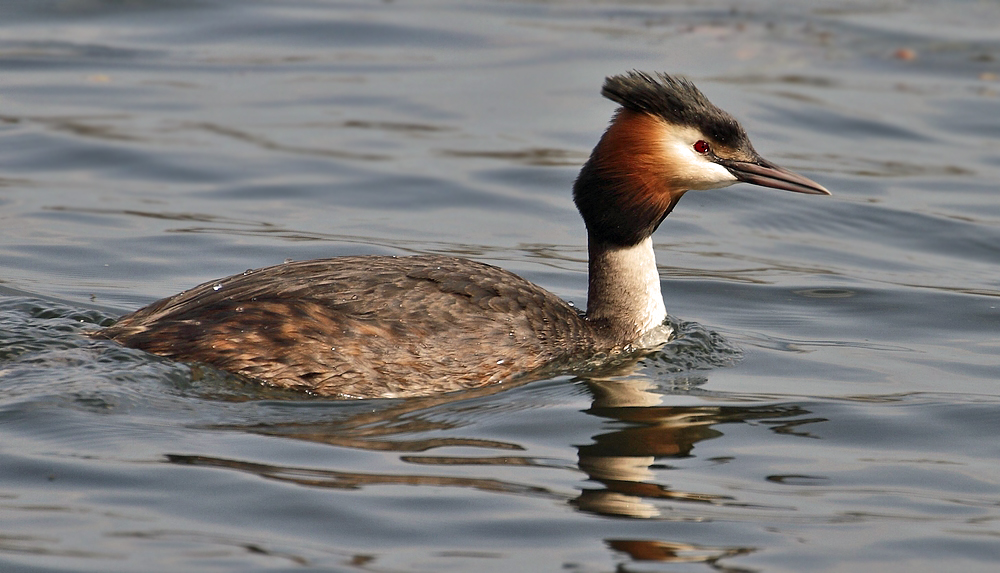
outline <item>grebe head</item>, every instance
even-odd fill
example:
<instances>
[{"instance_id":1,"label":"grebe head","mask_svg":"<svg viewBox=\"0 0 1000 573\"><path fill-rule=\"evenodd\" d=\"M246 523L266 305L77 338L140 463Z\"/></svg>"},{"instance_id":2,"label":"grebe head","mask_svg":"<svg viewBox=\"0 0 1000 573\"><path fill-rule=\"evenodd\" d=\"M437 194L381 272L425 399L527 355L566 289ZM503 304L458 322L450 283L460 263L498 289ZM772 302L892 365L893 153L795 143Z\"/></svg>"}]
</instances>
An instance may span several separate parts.
<instances>
[{"instance_id":1,"label":"grebe head","mask_svg":"<svg viewBox=\"0 0 1000 573\"><path fill-rule=\"evenodd\" d=\"M574 185L574 199L585 221L592 239L609 245L628 246L637 244L651 235L686 191L715 189L742 182L802 193L830 195L827 190L816 182L767 161L756 152L742 126L730 115L713 104L687 79L660 73L653 75L635 71L607 78L602 91L604 96L621 105Z\"/></svg>"}]
</instances>

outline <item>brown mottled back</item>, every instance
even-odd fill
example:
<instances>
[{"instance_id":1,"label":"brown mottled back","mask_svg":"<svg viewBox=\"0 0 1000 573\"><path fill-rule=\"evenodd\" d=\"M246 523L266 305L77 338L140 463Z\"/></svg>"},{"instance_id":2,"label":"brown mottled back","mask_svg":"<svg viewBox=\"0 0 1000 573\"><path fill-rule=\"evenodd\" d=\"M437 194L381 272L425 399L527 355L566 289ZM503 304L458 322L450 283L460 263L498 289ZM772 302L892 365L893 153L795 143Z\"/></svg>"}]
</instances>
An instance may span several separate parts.
<instances>
[{"instance_id":1,"label":"brown mottled back","mask_svg":"<svg viewBox=\"0 0 1000 573\"><path fill-rule=\"evenodd\" d=\"M428 395L509 380L560 358L607 349L612 345L572 307L552 294L500 268L463 259L440 256L391 257L363 256L290 263L261 269L204 284L124 316L118 323L96 334L129 346L180 360L202 362L278 386L306 390L316 394L349 397L390 397Z\"/></svg>"}]
</instances>

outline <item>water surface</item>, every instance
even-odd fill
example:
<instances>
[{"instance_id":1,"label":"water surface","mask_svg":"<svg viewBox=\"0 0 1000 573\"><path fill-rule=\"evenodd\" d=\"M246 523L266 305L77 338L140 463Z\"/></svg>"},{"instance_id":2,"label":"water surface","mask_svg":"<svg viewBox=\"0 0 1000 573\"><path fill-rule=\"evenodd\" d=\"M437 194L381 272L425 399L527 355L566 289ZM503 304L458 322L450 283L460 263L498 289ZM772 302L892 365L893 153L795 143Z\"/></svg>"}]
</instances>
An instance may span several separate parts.
<instances>
[{"instance_id":1,"label":"water surface","mask_svg":"<svg viewBox=\"0 0 1000 573\"><path fill-rule=\"evenodd\" d=\"M0 11L0 569L7 571L863 571L993 571L1000 556L1000 336L1000 31L1000 6L986 2L498 2L288 2L52 0L8 2ZM568 189L615 107L598 95L604 76L635 68L687 74L717 104L741 118L762 155L819 180L834 197L810 197L745 186L688 194L654 237L667 306L682 336L640 363L586 377L558 377L518 387L417 400L337 402L257 387L208 368L180 364L81 336L125 312L207 280L282 261L354 254L445 253L502 265L583 306L586 300L586 238Z\"/></svg>"}]
</instances>

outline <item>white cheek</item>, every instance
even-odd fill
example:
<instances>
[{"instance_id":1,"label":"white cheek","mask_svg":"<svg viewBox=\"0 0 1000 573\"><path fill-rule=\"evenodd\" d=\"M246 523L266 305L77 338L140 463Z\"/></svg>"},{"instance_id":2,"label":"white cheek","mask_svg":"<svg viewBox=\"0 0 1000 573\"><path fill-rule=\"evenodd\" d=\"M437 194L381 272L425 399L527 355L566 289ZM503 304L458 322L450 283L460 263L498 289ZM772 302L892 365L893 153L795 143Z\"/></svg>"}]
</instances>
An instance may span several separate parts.
<instances>
[{"instance_id":1,"label":"white cheek","mask_svg":"<svg viewBox=\"0 0 1000 573\"><path fill-rule=\"evenodd\" d=\"M725 187L737 182L737 178L724 167L711 161L704 155L696 152L693 148L693 143L683 139L673 139L666 142L666 150L669 156L668 160L672 165L673 178L680 187L692 190L707 190Z\"/></svg>"},{"instance_id":2,"label":"white cheek","mask_svg":"<svg viewBox=\"0 0 1000 573\"><path fill-rule=\"evenodd\" d=\"M739 180L726 168L705 158L705 156L698 154L698 157L701 161L699 176L703 184L699 185L692 185L691 190L704 190L715 189L725 187L735 183Z\"/></svg>"}]
</instances>

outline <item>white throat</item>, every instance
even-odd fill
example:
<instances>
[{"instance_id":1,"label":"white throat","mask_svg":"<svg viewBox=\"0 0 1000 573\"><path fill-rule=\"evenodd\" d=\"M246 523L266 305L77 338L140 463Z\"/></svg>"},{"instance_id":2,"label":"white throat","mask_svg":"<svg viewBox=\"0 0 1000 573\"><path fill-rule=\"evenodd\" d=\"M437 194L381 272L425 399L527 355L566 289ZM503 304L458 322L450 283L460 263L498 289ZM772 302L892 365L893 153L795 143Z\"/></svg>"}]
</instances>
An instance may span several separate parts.
<instances>
[{"instance_id":1,"label":"white throat","mask_svg":"<svg viewBox=\"0 0 1000 573\"><path fill-rule=\"evenodd\" d=\"M606 324L619 343L630 343L663 323L667 316L660 287L660 283L651 236L634 246L622 247L590 242L590 271L587 316L589 320Z\"/></svg>"}]
</instances>

